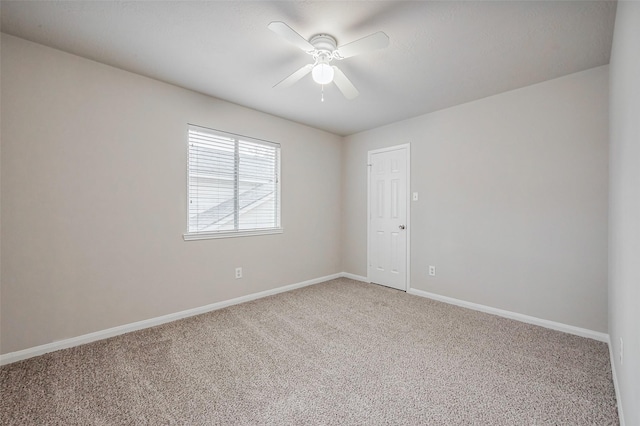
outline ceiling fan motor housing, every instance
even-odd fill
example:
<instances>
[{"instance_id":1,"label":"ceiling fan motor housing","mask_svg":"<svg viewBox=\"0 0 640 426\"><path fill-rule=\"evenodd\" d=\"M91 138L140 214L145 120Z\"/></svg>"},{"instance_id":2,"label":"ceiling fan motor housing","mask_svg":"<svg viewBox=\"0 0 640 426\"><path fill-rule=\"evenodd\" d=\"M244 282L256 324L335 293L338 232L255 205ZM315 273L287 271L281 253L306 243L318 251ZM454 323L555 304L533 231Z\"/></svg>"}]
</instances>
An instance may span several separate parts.
<instances>
[{"instance_id":1,"label":"ceiling fan motor housing","mask_svg":"<svg viewBox=\"0 0 640 426\"><path fill-rule=\"evenodd\" d=\"M309 41L310 44L314 46L315 50L316 51L311 53L315 56L326 56L333 60L333 54L337 49L337 43L335 38L329 35L325 34L319 34L312 37Z\"/></svg>"}]
</instances>

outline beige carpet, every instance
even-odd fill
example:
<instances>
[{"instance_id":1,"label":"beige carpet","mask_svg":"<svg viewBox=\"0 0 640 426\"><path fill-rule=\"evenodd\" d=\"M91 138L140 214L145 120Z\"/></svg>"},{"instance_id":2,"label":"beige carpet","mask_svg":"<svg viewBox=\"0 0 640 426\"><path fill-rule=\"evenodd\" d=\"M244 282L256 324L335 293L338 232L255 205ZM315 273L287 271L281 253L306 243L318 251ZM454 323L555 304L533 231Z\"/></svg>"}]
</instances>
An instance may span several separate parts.
<instances>
[{"instance_id":1,"label":"beige carpet","mask_svg":"<svg viewBox=\"0 0 640 426\"><path fill-rule=\"evenodd\" d=\"M149 329L7 365L0 369L0 425L79 425L342 424L521 425L618 425L618 421L607 346L603 343L441 303L371 284L339 279Z\"/></svg>"}]
</instances>

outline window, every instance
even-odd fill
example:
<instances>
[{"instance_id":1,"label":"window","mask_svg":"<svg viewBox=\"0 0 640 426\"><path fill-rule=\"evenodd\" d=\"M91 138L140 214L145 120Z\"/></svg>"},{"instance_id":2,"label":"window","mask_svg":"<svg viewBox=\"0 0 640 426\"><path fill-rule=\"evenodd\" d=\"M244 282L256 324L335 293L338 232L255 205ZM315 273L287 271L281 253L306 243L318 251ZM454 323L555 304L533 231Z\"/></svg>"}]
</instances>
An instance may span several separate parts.
<instances>
[{"instance_id":1,"label":"window","mask_svg":"<svg viewBox=\"0 0 640 426\"><path fill-rule=\"evenodd\" d=\"M282 232L280 221L280 144L268 142L196 126L190 125L188 131L188 227L184 239L198 239Z\"/></svg>"}]
</instances>

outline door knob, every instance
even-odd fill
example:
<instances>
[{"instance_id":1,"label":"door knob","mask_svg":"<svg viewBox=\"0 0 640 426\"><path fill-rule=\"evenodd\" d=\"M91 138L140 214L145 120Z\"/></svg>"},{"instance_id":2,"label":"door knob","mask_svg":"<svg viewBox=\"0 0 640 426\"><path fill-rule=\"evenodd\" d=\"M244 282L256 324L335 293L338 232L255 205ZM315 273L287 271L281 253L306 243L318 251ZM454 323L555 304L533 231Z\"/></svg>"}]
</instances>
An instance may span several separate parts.
<instances>
[{"instance_id":1,"label":"door knob","mask_svg":"<svg viewBox=\"0 0 640 426\"><path fill-rule=\"evenodd\" d=\"M399 225L399 229L404 230L405 229L405 225Z\"/></svg>"}]
</instances>

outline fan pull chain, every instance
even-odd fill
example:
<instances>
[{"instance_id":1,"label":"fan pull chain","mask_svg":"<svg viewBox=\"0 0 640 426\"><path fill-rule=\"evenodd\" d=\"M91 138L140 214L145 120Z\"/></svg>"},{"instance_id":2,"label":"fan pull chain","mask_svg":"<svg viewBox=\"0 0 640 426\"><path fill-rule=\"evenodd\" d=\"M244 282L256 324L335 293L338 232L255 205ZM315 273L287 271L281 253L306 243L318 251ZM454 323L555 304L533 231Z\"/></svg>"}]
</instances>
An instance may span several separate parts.
<instances>
[{"instance_id":1,"label":"fan pull chain","mask_svg":"<svg viewBox=\"0 0 640 426\"><path fill-rule=\"evenodd\" d=\"M324 85L325 84L321 85L321 102L324 102Z\"/></svg>"}]
</instances>

